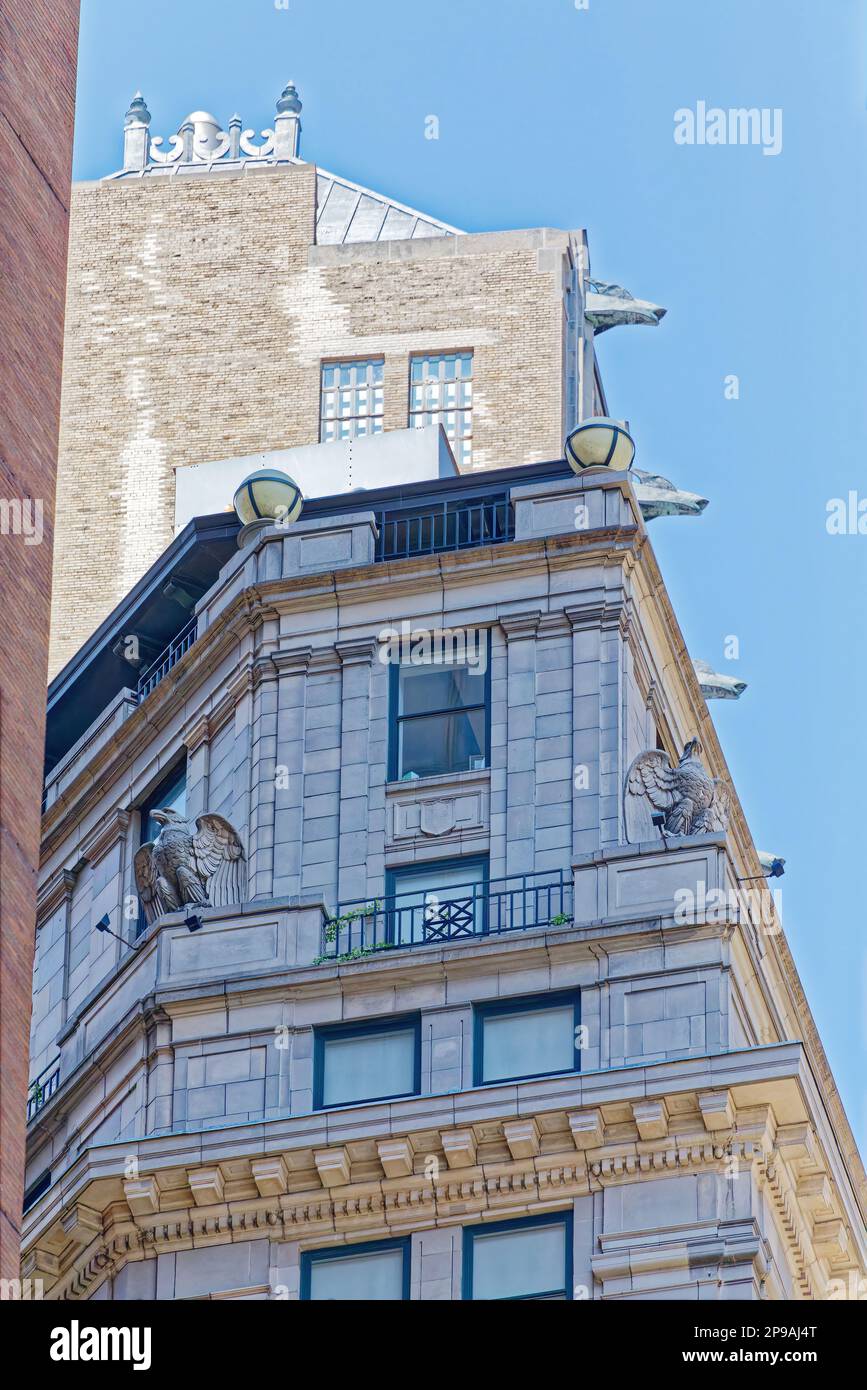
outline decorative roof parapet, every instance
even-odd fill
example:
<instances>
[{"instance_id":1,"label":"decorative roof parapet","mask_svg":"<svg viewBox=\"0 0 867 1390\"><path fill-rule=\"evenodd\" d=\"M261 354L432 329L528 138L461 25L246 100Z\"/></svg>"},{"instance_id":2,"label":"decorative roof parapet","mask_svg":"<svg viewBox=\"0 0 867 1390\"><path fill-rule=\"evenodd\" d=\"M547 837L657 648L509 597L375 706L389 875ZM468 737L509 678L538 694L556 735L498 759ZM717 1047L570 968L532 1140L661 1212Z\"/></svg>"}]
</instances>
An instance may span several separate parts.
<instances>
[{"instance_id":1,"label":"decorative roof parapet","mask_svg":"<svg viewBox=\"0 0 867 1390\"><path fill-rule=\"evenodd\" d=\"M125 116L123 174L140 173L153 166L211 165L223 161L228 164L251 160L270 163L299 160L302 104L294 84L290 80L277 103L273 129L262 130L262 143L255 144L256 132L251 128L246 130L239 115L233 115L225 132L215 117L204 111L193 112L183 121L176 134L170 136L167 149L161 136L150 136L151 115L140 92L136 93Z\"/></svg>"},{"instance_id":2,"label":"decorative roof parapet","mask_svg":"<svg viewBox=\"0 0 867 1390\"><path fill-rule=\"evenodd\" d=\"M244 128L240 115L233 115L224 131L216 117L206 111L193 111L167 140L150 134L151 114L141 93L137 91L125 115L123 168L106 176L105 182L156 177L200 176L222 173L244 173L249 170L303 164L300 154L301 114L302 104L294 83L289 81L277 102L273 126L263 130L258 138L253 128ZM324 245L376 241L404 240L458 235L460 229L316 166L316 241Z\"/></svg>"}]
</instances>

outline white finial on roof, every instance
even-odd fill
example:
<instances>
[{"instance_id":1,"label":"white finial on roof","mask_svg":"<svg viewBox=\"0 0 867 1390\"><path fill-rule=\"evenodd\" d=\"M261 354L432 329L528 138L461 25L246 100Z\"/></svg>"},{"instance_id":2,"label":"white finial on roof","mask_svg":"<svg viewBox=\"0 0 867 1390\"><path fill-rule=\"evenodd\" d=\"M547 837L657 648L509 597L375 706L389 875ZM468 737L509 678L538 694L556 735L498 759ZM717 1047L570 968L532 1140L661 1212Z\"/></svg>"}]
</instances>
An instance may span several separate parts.
<instances>
[{"instance_id":1,"label":"white finial on roof","mask_svg":"<svg viewBox=\"0 0 867 1390\"><path fill-rule=\"evenodd\" d=\"M290 79L277 103L274 133L274 156L276 160L297 158L299 153L301 126L300 116L302 105L294 83Z\"/></svg>"},{"instance_id":2,"label":"white finial on roof","mask_svg":"<svg viewBox=\"0 0 867 1390\"><path fill-rule=\"evenodd\" d=\"M149 130L151 115L140 91L136 91L125 116L124 135L124 170L142 170L147 166L148 158Z\"/></svg>"}]
</instances>

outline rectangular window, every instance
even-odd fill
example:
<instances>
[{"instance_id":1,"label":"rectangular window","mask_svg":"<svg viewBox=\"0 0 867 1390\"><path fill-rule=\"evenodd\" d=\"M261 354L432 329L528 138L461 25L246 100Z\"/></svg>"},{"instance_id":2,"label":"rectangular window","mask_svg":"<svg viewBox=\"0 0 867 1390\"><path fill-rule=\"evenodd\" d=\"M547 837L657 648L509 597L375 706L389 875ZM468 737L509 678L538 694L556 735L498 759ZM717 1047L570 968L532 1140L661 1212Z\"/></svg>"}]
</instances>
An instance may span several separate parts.
<instances>
[{"instance_id":1,"label":"rectangular window","mask_svg":"<svg viewBox=\"0 0 867 1390\"><path fill-rule=\"evenodd\" d=\"M576 1070L580 1065L577 1030L580 1023L580 997L572 991L566 994L545 995L476 1006L474 1020L474 1084L479 1085L506 1080L514 1080Z\"/></svg>"},{"instance_id":2,"label":"rectangular window","mask_svg":"<svg viewBox=\"0 0 867 1390\"><path fill-rule=\"evenodd\" d=\"M457 663L414 665L394 663L391 668L391 718L390 780L406 780L488 767L489 753L489 684L490 656L488 635L488 659L476 665Z\"/></svg>"},{"instance_id":3,"label":"rectangular window","mask_svg":"<svg viewBox=\"0 0 867 1390\"><path fill-rule=\"evenodd\" d=\"M322 364L321 372L320 441L325 442L357 438L382 432L384 411L384 359L378 359Z\"/></svg>"},{"instance_id":4,"label":"rectangular window","mask_svg":"<svg viewBox=\"0 0 867 1390\"><path fill-rule=\"evenodd\" d=\"M300 1299L312 1301L408 1301L410 1294L410 1239L406 1238L302 1253Z\"/></svg>"},{"instance_id":5,"label":"rectangular window","mask_svg":"<svg viewBox=\"0 0 867 1390\"><path fill-rule=\"evenodd\" d=\"M460 469L470 467L472 459L473 352L464 352L441 355L413 355L410 364L410 396L409 427L421 427L432 424L442 424Z\"/></svg>"},{"instance_id":6,"label":"rectangular window","mask_svg":"<svg viewBox=\"0 0 867 1390\"><path fill-rule=\"evenodd\" d=\"M24 1194L23 1203L23 1213L27 1213L51 1186L51 1169L44 1172L31 1186Z\"/></svg>"},{"instance_id":7,"label":"rectangular window","mask_svg":"<svg viewBox=\"0 0 867 1390\"><path fill-rule=\"evenodd\" d=\"M444 863L436 862L420 867L388 871L386 878L387 939L400 944L414 944L447 940L484 932L487 901L488 864L486 859L470 858Z\"/></svg>"},{"instance_id":8,"label":"rectangular window","mask_svg":"<svg viewBox=\"0 0 867 1390\"><path fill-rule=\"evenodd\" d=\"M477 1301L490 1300L531 1300L536 1299L569 1300L572 1295L572 1214L564 1211L522 1221L510 1221L464 1229L464 1257L463 1298Z\"/></svg>"},{"instance_id":9,"label":"rectangular window","mask_svg":"<svg viewBox=\"0 0 867 1390\"><path fill-rule=\"evenodd\" d=\"M187 775L186 760L180 765L175 767L169 775L140 807L140 843L145 844L154 840L161 830L160 824L153 820L153 811L164 809L174 810L183 816L186 806L186 789Z\"/></svg>"},{"instance_id":10,"label":"rectangular window","mask_svg":"<svg viewBox=\"0 0 867 1390\"><path fill-rule=\"evenodd\" d=\"M420 1090L420 1017L414 1016L391 1021L316 1030L314 1046L314 1107L318 1109L418 1094Z\"/></svg>"},{"instance_id":11,"label":"rectangular window","mask_svg":"<svg viewBox=\"0 0 867 1390\"><path fill-rule=\"evenodd\" d=\"M184 815L186 808L187 763L185 758L182 763L178 764L139 807L140 824L139 837L139 846L154 842L162 827L159 822L153 820L153 811L169 809ZM136 935L140 935L147 925L144 910L140 908L136 929Z\"/></svg>"}]
</instances>

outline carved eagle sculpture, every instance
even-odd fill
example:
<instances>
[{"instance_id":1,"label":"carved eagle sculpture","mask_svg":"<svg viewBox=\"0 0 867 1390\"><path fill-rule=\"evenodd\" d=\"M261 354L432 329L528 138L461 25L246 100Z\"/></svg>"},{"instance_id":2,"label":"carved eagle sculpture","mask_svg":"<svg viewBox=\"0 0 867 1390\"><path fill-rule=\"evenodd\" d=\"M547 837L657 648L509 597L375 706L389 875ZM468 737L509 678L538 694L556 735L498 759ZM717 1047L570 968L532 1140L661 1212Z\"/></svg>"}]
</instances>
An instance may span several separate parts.
<instances>
[{"instance_id":1,"label":"carved eagle sculpture","mask_svg":"<svg viewBox=\"0 0 867 1390\"><path fill-rule=\"evenodd\" d=\"M148 925L162 914L188 907L209 906L219 907L242 902L246 892L246 859L240 837L228 821L216 814L205 814L197 819L195 833L185 818L169 808L151 813L161 828L155 840L141 846L134 858L136 886Z\"/></svg>"},{"instance_id":2,"label":"carved eagle sculpture","mask_svg":"<svg viewBox=\"0 0 867 1390\"><path fill-rule=\"evenodd\" d=\"M667 753L657 749L646 751L634 759L627 773L624 797L625 824L627 841L634 844L657 838L659 832L652 819L654 812L663 815L662 829L666 834L683 836L727 829L730 796L721 781L710 776L701 761L701 744L696 737L687 743L677 766L673 767Z\"/></svg>"}]
</instances>

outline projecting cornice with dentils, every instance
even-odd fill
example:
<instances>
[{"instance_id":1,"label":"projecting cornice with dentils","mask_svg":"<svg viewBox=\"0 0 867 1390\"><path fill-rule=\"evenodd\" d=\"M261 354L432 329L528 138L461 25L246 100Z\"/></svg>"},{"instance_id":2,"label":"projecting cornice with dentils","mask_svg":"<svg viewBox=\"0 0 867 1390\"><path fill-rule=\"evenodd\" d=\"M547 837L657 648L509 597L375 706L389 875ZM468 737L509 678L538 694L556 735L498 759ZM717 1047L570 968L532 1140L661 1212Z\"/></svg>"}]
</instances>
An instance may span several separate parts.
<instances>
[{"instance_id":1,"label":"projecting cornice with dentils","mask_svg":"<svg viewBox=\"0 0 867 1390\"><path fill-rule=\"evenodd\" d=\"M250 1239L299 1240L305 1247L380 1238L414 1230L570 1207L575 1198L609 1187L688 1173L716 1172L728 1177L746 1173L773 1209L792 1285L804 1299L827 1297L831 1280L862 1280L866 1269L860 1230L811 1117L810 1083L799 1047L790 1045L706 1061L704 1078L693 1061L690 1087L664 1082L675 1071L670 1064L646 1067L639 1083L634 1068L574 1082L572 1094L545 1099L531 1083L516 1088L520 1112L489 1119L480 1094L420 1098L401 1107L407 1132L394 1134L390 1107L369 1108L362 1139L351 1111L267 1123L254 1131L215 1130L208 1134L209 1160L202 1162L202 1135L166 1135L90 1154L68 1174L63 1202L25 1235L24 1277L42 1279L50 1299L85 1299L126 1263L169 1251ZM753 1232L751 1218L701 1221L689 1234L662 1232L641 1256L645 1266L663 1268L691 1241L720 1261L751 1249L757 1279L775 1279L768 1296L782 1297L765 1242ZM618 1240L602 1231L591 1262L597 1281L618 1277ZM712 1084L726 1068L734 1079L731 1085Z\"/></svg>"}]
</instances>

